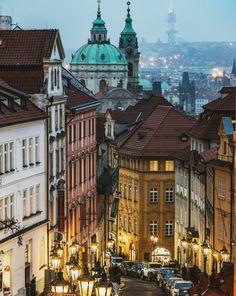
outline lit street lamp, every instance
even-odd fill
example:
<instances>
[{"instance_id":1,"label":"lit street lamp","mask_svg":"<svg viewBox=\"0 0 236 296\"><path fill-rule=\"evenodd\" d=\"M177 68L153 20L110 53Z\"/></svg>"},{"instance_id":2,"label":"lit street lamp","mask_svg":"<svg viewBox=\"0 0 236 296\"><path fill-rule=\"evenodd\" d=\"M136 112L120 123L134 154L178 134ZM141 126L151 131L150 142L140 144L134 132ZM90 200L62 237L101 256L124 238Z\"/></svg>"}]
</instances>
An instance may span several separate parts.
<instances>
[{"instance_id":1,"label":"lit street lamp","mask_svg":"<svg viewBox=\"0 0 236 296\"><path fill-rule=\"evenodd\" d=\"M82 296L91 296L92 294L93 288L95 281L94 277L93 277L88 274L84 274L78 278L78 283L80 294Z\"/></svg>"},{"instance_id":2,"label":"lit street lamp","mask_svg":"<svg viewBox=\"0 0 236 296\"><path fill-rule=\"evenodd\" d=\"M56 275L55 280L52 281L51 286L51 291L55 293L67 293L69 289L69 284L68 282L64 280L63 275L64 274L60 271L56 273Z\"/></svg>"},{"instance_id":3,"label":"lit street lamp","mask_svg":"<svg viewBox=\"0 0 236 296\"><path fill-rule=\"evenodd\" d=\"M204 258L204 271L206 274L206 266L207 258L209 254L211 249L210 248L206 242L204 240L204 242L201 247L202 247L203 254Z\"/></svg>"},{"instance_id":4,"label":"lit street lamp","mask_svg":"<svg viewBox=\"0 0 236 296\"><path fill-rule=\"evenodd\" d=\"M105 275L103 275L102 279L97 283L95 285L96 296L110 296L112 291L112 287L113 287L111 282L107 281Z\"/></svg>"},{"instance_id":5,"label":"lit street lamp","mask_svg":"<svg viewBox=\"0 0 236 296\"><path fill-rule=\"evenodd\" d=\"M230 254L225 246L220 251L222 257L222 261L225 262L229 262L230 258Z\"/></svg>"},{"instance_id":6,"label":"lit street lamp","mask_svg":"<svg viewBox=\"0 0 236 296\"><path fill-rule=\"evenodd\" d=\"M55 271L60 270L61 262L61 258L56 254L54 254L51 259L51 263L53 268Z\"/></svg>"},{"instance_id":7,"label":"lit street lamp","mask_svg":"<svg viewBox=\"0 0 236 296\"><path fill-rule=\"evenodd\" d=\"M158 241L158 236L157 236L154 234L150 236L150 239L153 245L152 262L153 261L155 261L155 248Z\"/></svg>"}]
</instances>

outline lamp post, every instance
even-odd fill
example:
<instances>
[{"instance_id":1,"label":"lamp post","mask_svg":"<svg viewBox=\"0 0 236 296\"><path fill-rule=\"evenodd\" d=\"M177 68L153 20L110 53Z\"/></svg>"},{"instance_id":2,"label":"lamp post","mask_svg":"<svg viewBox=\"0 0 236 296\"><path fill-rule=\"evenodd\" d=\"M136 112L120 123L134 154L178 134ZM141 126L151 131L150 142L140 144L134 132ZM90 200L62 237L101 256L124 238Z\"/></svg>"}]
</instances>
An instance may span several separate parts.
<instances>
[{"instance_id":1,"label":"lamp post","mask_svg":"<svg viewBox=\"0 0 236 296\"><path fill-rule=\"evenodd\" d=\"M157 236L154 234L150 236L150 239L153 245L152 260L153 262L156 261L155 258L155 251L156 245L158 241L158 236Z\"/></svg>"},{"instance_id":2,"label":"lamp post","mask_svg":"<svg viewBox=\"0 0 236 296\"><path fill-rule=\"evenodd\" d=\"M210 248L206 242L204 240L204 242L201 247L202 247L203 254L204 258L204 271L206 274L206 268L207 258L210 252Z\"/></svg>"},{"instance_id":3,"label":"lamp post","mask_svg":"<svg viewBox=\"0 0 236 296\"><path fill-rule=\"evenodd\" d=\"M196 240L195 238L192 242L192 246L194 253L194 264L196 267L196 263L197 253L199 249L199 245L197 241Z\"/></svg>"},{"instance_id":4,"label":"lamp post","mask_svg":"<svg viewBox=\"0 0 236 296\"><path fill-rule=\"evenodd\" d=\"M90 276L86 271L84 275L80 276L78 279L78 283L80 294L82 296L91 296L92 294L93 288L95 281L94 277Z\"/></svg>"},{"instance_id":5,"label":"lamp post","mask_svg":"<svg viewBox=\"0 0 236 296\"><path fill-rule=\"evenodd\" d=\"M104 274L102 278L98 283L95 284L95 288L96 296L110 296L112 291L112 287L113 287L111 282L107 281L106 277Z\"/></svg>"},{"instance_id":6,"label":"lamp post","mask_svg":"<svg viewBox=\"0 0 236 296\"><path fill-rule=\"evenodd\" d=\"M222 257L222 261L225 262L229 262L230 260L230 254L225 246L225 244L222 249L220 251Z\"/></svg>"}]
</instances>

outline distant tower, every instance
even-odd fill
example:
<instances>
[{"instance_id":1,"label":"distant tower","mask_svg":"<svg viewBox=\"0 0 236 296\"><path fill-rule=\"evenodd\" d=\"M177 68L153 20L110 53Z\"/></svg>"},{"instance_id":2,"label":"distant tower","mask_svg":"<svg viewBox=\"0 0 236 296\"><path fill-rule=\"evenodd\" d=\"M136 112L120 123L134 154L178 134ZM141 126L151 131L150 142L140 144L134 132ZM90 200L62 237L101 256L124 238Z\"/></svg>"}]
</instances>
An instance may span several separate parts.
<instances>
[{"instance_id":1,"label":"distant tower","mask_svg":"<svg viewBox=\"0 0 236 296\"><path fill-rule=\"evenodd\" d=\"M179 84L180 101L180 105L181 109L185 110L186 113L193 115L195 114L195 82L193 81L190 82L189 77L189 73L187 72L183 72L182 81L183 82Z\"/></svg>"},{"instance_id":2,"label":"distant tower","mask_svg":"<svg viewBox=\"0 0 236 296\"><path fill-rule=\"evenodd\" d=\"M128 66L128 83L127 87L129 90L134 92L139 91L139 60L140 54L138 50L138 41L136 36L136 32L134 30L132 24L132 19L130 13L130 3L128 0L127 5L128 5L127 12L127 17L125 21L125 27L121 33L119 41L119 48L123 53L126 57L127 62Z\"/></svg>"},{"instance_id":3,"label":"distant tower","mask_svg":"<svg viewBox=\"0 0 236 296\"><path fill-rule=\"evenodd\" d=\"M232 86L236 86L236 67L235 60L234 58L232 70L230 76L230 85Z\"/></svg>"},{"instance_id":4,"label":"distant tower","mask_svg":"<svg viewBox=\"0 0 236 296\"><path fill-rule=\"evenodd\" d=\"M173 8L173 0L171 0L170 5L170 6L167 19L168 27L167 31L168 39L168 44L172 45L176 43L176 38L175 36L177 32L174 27L176 22L176 15Z\"/></svg>"},{"instance_id":5,"label":"distant tower","mask_svg":"<svg viewBox=\"0 0 236 296\"><path fill-rule=\"evenodd\" d=\"M11 16L1 15L0 16L0 30L11 30L12 28L12 18Z\"/></svg>"}]
</instances>

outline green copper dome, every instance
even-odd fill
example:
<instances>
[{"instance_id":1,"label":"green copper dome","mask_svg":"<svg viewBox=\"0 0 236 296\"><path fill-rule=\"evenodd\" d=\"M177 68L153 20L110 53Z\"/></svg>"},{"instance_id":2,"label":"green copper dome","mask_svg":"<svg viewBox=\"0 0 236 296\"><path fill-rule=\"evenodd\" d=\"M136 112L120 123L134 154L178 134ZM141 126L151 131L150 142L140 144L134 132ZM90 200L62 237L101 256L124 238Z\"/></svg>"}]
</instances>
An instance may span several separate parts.
<instances>
[{"instance_id":1,"label":"green copper dome","mask_svg":"<svg viewBox=\"0 0 236 296\"><path fill-rule=\"evenodd\" d=\"M79 48L76 52L72 57L71 64L98 65L126 65L127 63L126 59L122 52L115 46L111 44L107 43L90 43L92 44L87 44Z\"/></svg>"}]
</instances>

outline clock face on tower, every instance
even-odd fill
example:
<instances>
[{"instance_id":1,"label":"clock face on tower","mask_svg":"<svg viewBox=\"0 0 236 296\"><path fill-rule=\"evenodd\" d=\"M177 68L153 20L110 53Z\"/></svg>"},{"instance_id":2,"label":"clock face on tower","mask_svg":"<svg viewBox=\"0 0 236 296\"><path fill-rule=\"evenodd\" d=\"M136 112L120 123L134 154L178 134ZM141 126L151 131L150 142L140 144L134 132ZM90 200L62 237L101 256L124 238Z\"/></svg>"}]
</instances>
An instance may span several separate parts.
<instances>
[{"instance_id":1,"label":"clock face on tower","mask_svg":"<svg viewBox=\"0 0 236 296\"><path fill-rule=\"evenodd\" d=\"M129 38L127 39L130 44L132 42L132 38L131 37L127 37Z\"/></svg>"}]
</instances>

